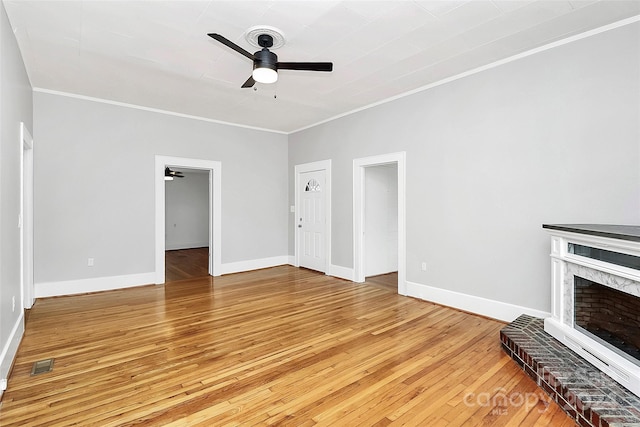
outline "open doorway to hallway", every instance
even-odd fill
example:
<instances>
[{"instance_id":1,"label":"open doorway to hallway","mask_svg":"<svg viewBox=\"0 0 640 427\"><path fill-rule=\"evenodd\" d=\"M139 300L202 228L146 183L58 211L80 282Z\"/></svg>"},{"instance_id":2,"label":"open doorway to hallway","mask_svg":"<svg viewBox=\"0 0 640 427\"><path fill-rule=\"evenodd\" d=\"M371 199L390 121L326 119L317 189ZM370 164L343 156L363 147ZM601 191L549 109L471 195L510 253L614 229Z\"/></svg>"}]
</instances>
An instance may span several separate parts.
<instances>
[{"instance_id":1,"label":"open doorway to hallway","mask_svg":"<svg viewBox=\"0 0 640 427\"><path fill-rule=\"evenodd\" d=\"M390 288L395 281L397 294L406 295L406 269L405 200L405 172L406 152L400 152L355 159L353 163L354 255L353 282L371 282L372 275L378 281L384 282Z\"/></svg>"},{"instance_id":2,"label":"open doorway to hallway","mask_svg":"<svg viewBox=\"0 0 640 427\"><path fill-rule=\"evenodd\" d=\"M366 283L387 289L397 293L398 287L398 172L397 162L387 164L364 167L364 239L364 271Z\"/></svg>"},{"instance_id":3,"label":"open doorway to hallway","mask_svg":"<svg viewBox=\"0 0 640 427\"><path fill-rule=\"evenodd\" d=\"M394 163L381 165L369 166L364 169L364 273L366 281L376 278L378 283L394 287L397 293L398 287L398 165Z\"/></svg>"},{"instance_id":4,"label":"open doorway to hallway","mask_svg":"<svg viewBox=\"0 0 640 427\"><path fill-rule=\"evenodd\" d=\"M155 265L156 285L165 283L166 265L166 256L167 224L171 227L171 222L166 222L166 184L166 167L181 168L192 170L203 170L208 178L208 219L207 244L201 246L206 246L210 248L208 259L208 274L212 276L219 276L221 272L221 255L222 251L221 232L221 214L222 210L221 187L221 162L209 160L174 157L156 155L154 171L155 179Z\"/></svg>"},{"instance_id":5,"label":"open doorway to hallway","mask_svg":"<svg viewBox=\"0 0 640 427\"><path fill-rule=\"evenodd\" d=\"M171 167L165 181L165 282L169 282L209 276L209 259L210 249L209 245L210 225L210 188L209 171L204 169L191 169Z\"/></svg>"}]
</instances>

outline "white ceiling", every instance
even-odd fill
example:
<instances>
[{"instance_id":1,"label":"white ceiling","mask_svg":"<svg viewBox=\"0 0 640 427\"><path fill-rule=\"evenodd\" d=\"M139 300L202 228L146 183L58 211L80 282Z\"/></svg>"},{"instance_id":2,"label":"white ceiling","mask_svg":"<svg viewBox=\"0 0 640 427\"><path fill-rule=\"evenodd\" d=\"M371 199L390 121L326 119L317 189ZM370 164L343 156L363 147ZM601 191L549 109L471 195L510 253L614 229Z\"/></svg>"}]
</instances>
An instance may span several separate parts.
<instances>
[{"instance_id":1,"label":"white ceiling","mask_svg":"<svg viewBox=\"0 0 640 427\"><path fill-rule=\"evenodd\" d=\"M3 0L34 88L80 95L283 132L291 132L522 52L595 28L640 14L640 1L602 0L582 0L364 1L51 1ZM333 61L333 73L280 70L277 84L256 86L257 90L239 88L251 73L251 61L207 36L211 32L218 32L251 52L256 50L244 38L245 31L255 25L275 26L285 33L286 44L275 51L281 61Z\"/></svg>"}]
</instances>

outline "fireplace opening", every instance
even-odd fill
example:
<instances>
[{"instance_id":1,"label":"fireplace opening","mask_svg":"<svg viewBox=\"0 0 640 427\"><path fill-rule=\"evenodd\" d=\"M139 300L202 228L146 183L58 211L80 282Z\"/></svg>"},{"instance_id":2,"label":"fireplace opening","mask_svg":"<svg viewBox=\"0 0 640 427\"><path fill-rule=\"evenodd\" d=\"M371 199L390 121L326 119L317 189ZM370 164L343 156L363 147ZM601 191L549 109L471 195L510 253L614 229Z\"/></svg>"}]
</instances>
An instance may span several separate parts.
<instances>
[{"instance_id":1,"label":"fireplace opening","mask_svg":"<svg viewBox=\"0 0 640 427\"><path fill-rule=\"evenodd\" d=\"M640 366L640 298L574 275L574 324L575 328L588 335L605 346L639 366Z\"/></svg>"}]
</instances>

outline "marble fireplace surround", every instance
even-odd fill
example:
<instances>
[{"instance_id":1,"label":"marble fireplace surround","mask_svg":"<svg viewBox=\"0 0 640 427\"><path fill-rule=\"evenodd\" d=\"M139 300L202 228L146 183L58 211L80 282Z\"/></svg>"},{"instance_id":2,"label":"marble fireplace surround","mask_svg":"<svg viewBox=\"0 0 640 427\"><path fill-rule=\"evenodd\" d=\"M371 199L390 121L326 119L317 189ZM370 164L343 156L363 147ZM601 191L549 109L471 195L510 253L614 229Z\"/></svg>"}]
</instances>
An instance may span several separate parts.
<instances>
[{"instance_id":1,"label":"marble fireplace surround","mask_svg":"<svg viewBox=\"0 0 640 427\"><path fill-rule=\"evenodd\" d=\"M623 292L640 298L640 283L633 280L590 268L580 265L567 262L564 276L563 291L564 304L562 306L564 310L563 319L566 319L568 326L574 327L574 277L577 276L588 280Z\"/></svg>"},{"instance_id":2,"label":"marble fireplace surround","mask_svg":"<svg viewBox=\"0 0 640 427\"><path fill-rule=\"evenodd\" d=\"M569 243L577 244L640 257L640 226L588 225L543 225L551 235L552 293L552 317L544 320L544 330L586 360L636 395L640 397L640 366L579 330L574 328L574 277L577 276L640 298L640 270L633 269L571 253L567 250Z\"/></svg>"}]
</instances>

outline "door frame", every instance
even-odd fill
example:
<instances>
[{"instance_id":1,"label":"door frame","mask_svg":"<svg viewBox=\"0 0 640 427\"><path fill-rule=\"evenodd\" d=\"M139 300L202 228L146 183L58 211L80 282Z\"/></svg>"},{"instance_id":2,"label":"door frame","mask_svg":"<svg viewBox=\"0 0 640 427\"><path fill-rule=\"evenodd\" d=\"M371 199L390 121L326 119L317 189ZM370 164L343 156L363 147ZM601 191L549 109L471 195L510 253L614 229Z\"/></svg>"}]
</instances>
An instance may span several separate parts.
<instances>
[{"instance_id":1,"label":"door frame","mask_svg":"<svg viewBox=\"0 0 640 427\"><path fill-rule=\"evenodd\" d=\"M209 171L209 264L208 268L210 276L220 276L222 271L221 266L222 237L221 228L221 213L222 209L221 202L221 162L209 160L156 155L155 160L154 178L155 184L155 268L156 284L163 284L165 280L165 252L166 248L165 235L165 184L164 175L166 166L181 168L203 169Z\"/></svg>"},{"instance_id":2,"label":"door frame","mask_svg":"<svg viewBox=\"0 0 640 427\"><path fill-rule=\"evenodd\" d=\"M353 259L354 271L354 282L365 282L364 263L364 209L365 197L364 193L365 181L365 168L389 164L397 163L398 183L398 294L407 296L406 271L406 152L399 152L355 159L353 161L353 229L354 233L353 237L354 247Z\"/></svg>"},{"instance_id":3,"label":"door frame","mask_svg":"<svg viewBox=\"0 0 640 427\"><path fill-rule=\"evenodd\" d=\"M19 216L20 236L20 272L21 300L22 308L31 309L34 299L34 265L33 261L34 255L33 238L34 240L33 229L33 198L34 192L33 169L33 139L24 122L20 122L20 212Z\"/></svg>"},{"instance_id":4,"label":"door frame","mask_svg":"<svg viewBox=\"0 0 640 427\"><path fill-rule=\"evenodd\" d=\"M325 231L325 274L330 274L331 256L331 222L332 217L331 200L331 190L332 186L331 181L331 159L302 164L295 165L294 170L295 182L294 193L295 215L293 223L294 231L295 247L294 266L300 267L300 238L296 220L299 216L300 210L300 194L299 190L301 183L301 174L309 172L324 170L326 182L325 183L324 200L326 224Z\"/></svg>"}]
</instances>

